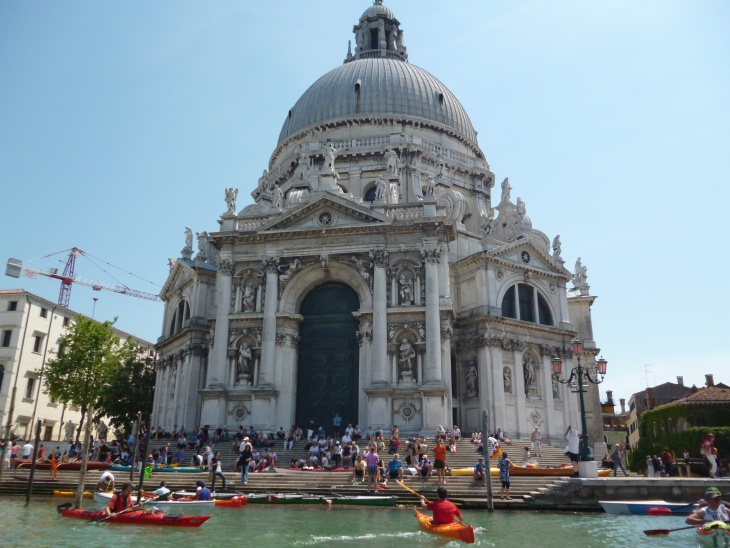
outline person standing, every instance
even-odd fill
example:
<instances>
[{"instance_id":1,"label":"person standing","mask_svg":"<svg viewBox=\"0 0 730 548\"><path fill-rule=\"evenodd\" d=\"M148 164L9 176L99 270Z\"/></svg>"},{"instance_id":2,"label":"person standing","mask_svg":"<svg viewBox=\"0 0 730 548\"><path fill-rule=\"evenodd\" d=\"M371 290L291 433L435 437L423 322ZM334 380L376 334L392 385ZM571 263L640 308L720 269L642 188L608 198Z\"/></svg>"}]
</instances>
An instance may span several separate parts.
<instances>
[{"instance_id":1,"label":"person standing","mask_svg":"<svg viewBox=\"0 0 730 548\"><path fill-rule=\"evenodd\" d=\"M373 449L367 453L366 458L367 469L368 485L368 493L372 493L375 494L376 490L376 481L378 473L379 456L377 452Z\"/></svg>"},{"instance_id":2,"label":"person standing","mask_svg":"<svg viewBox=\"0 0 730 548\"><path fill-rule=\"evenodd\" d=\"M646 460L647 472L647 477L651 478L655 477L655 471L653 461L651 455L648 455Z\"/></svg>"},{"instance_id":3,"label":"person standing","mask_svg":"<svg viewBox=\"0 0 730 548\"><path fill-rule=\"evenodd\" d=\"M533 453L536 449L540 458L542 457L541 450L541 434L539 428L539 426L535 426L531 436L532 448Z\"/></svg>"},{"instance_id":4,"label":"person standing","mask_svg":"<svg viewBox=\"0 0 730 548\"><path fill-rule=\"evenodd\" d=\"M620 444L617 443L611 457L613 462L613 474L616 478L618 469L621 468L625 476L629 475L626 471L622 458L622 456Z\"/></svg>"},{"instance_id":5,"label":"person standing","mask_svg":"<svg viewBox=\"0 0 730 548\"><path fill-rule=\"evenodd\" d=\"M500 479L501 485L500 498L504 500L512 500L509 495L510 483L510 468L515 465L509 460L506 452L502 452L500 459L498 463L499 467Z\"/></svg>"},{"instance_id":6,"label":"person standing","mask_svg":"<svg viewBox=\"0 0 730 548\"><path fill-rule=\"evenodd\" d=\"M569 425L564 436L569 445L566 448L565 453L569 458L573 466L576 475L578 472L578 465L580 446L580 437L577 431Z\"/></svg>"},{"instance_id":7,"label":"person standing","mask_svg":"<svg viewBox=\"0 0 730 548\"><path fill-rule=\"evenodd\" d=\"M436 445L433 450L434 456L434 467L437 471L438 481L438 485L445 485L446 457L446 448L443 444L442 438L439 437L436 441Z\"/></svg>"},{"instance_id":8,"label":"person standing","mask_svg":"<svg viewBox=\"0 0 730 548\"><path fill-rule=\"evenodd\" d=\"M251 461L253 457L252 448L248 437L244 437L241 447L241 452L237 464L241 472L241 481L244 485L248 483L249 467Z\"/></svg>"},{"instance_id":9,"label":"person standing","mask_svg":"<svg viewBox=\"0 0 730 548\"><path fill-rule=\"evenodd\" d=\"M447 491L445 487L441 486L436 489L437 496L437 500L427 503L425 497L421 496L421 504L422 508L432 511L433 513L431 520L431 525L444 525L454 523L454 516L462 517L458 508L451 502L447 500Z\"/></svg>"},{"instance_id":10,"label":"person standing","mask_svg":"<svg viewBox=\"0 0 730 548\"><path fill-rule=\"evenodd\" d=\"M226 482L227 480L225 476L222 472L222 464L220 460L220 451L216 451L213 456L210 463L212 478L211 489L214 493L215 489L216 478L221 477L223 485L221 489L226 490Z\"/></svg>"},{"instance_id":11,"label":"person standing","mask_svg":"<svg viewBox=\"0 0 730 548\"><path fill-rule=\"evenodd\" d=\"M32 453L34 448L33 443L32 445L29 441L23 445L22 450L22 459L26 460L31 458Z\"/></svg>"},{"instance_id":12,"label":"person standing","mask_svg":"<svg viewBox=\"0 0 730 548\"><path fill-rule=\"evenodd\" d=\"M713 478L718 477L717 451L714 445L715 436L711 431L702 443L700 449L701 454L704 456L708 463L709 473L709 477ZM25 452L25 445L24 450Z\"/></svg>"},{"instance_id":13,"label":"person standing","mask_svg":"<svg viewBox=\"0 0 730 548\"><path fill-rule=\"evenodd\" d=\"M332 436L336 438L340 438L340 430L342 422L342 419L339 412L340 411L336 412L332 420L333 426L333 431Z\"/></svg>"}]
</instances>

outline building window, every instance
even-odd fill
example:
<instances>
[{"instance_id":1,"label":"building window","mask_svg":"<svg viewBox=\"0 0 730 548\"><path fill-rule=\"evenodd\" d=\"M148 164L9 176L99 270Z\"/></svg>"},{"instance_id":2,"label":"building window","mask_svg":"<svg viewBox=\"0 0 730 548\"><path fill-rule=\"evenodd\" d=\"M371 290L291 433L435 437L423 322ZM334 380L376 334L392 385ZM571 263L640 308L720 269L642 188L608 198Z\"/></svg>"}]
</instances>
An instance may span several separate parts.
<instances>
[{"instance_id":1,"label":"building window","mask_svg":"<svg viewBox=\"0 0 730 548\"><path fill-rule=\"evenodd\" d=\"M536 288L527 284L519 283L509 288L505 294L502 301L502 316L545 325L553 325L553 319L546 299L538 292Z\"/></svg>"},{"instance_id":2,"label":"building window","mask_svg":"<svg viewBox=\"0 0 730 548\"><path fill-rule=\"evenodd\" d=\"M5 330L3 331L2 342L2 347L9 347L10 345L11 338L12 334L12 330Z\"/></svg>"},{"instance_id":3,"label":"building window","mask_svg":"<svg viewBox=\"0 0 730 548\"><path fill-rule=\"evenodd\" d=\"M68 326L70 322L70 319L68 317L64 317L63 320L63 326Z\"/></svg>"},{"instance_id":4,"label":"building window","mask_svg":"<svg viewBox=\"0 0 730 548\"><path fill-rule=\"evenodd\" d=\"M40 311L40 317L45 318L47 318L48 314L48 310L45 308L41 308Z\"/></svg>"},{"instance_id":5,"label":"building window","mask_svg":"<svg viewBox=\"0 0 730 548\"><path fill-rule=\"evenodd\" d=\"M9 301L7 310L10 311L16 311L18 302L16 301Z\"/></svg>"},{"instance_id":6,"label":"building window","mask_svg":"<svg viewBox=\"0 0 730 548\"><path fill-rule=\"evenodd\" d=\"M43 339L43 335L34 335L34 341L33 352L36 353L40 353Z\"/></svg>"},{"instance_id":7,"label":"building window","mask_svg":"<svg viewBox=\"0 0 730 548\"><path fill-rule=\"evenodd\" d=\"M25 395L25 399L30 399L30 400L34 399L34 393L33 395L34 390L35 380L34 378L28 378L26 388Z\"/></svg>"},{"instance_id":8,"label":"building window","mask_svg":"<svg viewBox=\"0 0 730 548\"><path fill-rule=\"evenodd\" d=\"M4 377L5 367L4 365L0 364L0 393L2 393L2 389Z\"/></svg>"},{"instance_id":9,"label":"building window","mask_svg":"<svg viewBox=\"0 0 730 548\"><path fill-rule=\"evenodd\" d=\"M56 404L57 402L55 397L53 396L49 396L49 404Z\"/></svg>"}]
</instances>

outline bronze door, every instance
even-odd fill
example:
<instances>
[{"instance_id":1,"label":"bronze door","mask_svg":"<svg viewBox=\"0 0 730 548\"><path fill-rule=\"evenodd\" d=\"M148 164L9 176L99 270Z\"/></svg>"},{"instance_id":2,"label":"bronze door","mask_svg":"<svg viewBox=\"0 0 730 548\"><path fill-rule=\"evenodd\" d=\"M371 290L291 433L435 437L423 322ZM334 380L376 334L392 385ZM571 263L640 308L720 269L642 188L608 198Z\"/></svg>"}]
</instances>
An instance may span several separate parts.
<instances>
[{"instance_id":1,"label":"bronze door","mask_svg":"<svg viewBox=\"0 0 730 548\"><path fill-rule=\"evenodd\" d=\"M317 427L323 426L329 435L332 430L332 419L337 411L342 418L342 430L349 423L356 424L358 415L359 348L356 336L358 322L351 313L359 308L359 301L356 293L350 288L342 284L328 283L315 288L305 299L301 307L301 313L304 317L300 330L299 364L297 378L297 425L306 430L313 418Z\"/></svg>"}]
</instances>

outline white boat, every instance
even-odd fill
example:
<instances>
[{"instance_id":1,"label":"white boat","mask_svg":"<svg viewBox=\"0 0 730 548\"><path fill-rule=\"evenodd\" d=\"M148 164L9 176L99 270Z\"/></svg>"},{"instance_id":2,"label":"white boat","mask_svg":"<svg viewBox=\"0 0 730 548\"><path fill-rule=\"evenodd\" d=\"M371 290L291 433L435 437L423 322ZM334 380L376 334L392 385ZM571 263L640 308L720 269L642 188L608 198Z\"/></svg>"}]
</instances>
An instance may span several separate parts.
<instances>
[{"instance_id":1,"label":"white boat","mask_svg":"<svg viewBox=\"0 0 730 548\"><path fill-rule=\"evenodd\" d=\"M599 501L604 510L607 514L618 515L688 515L698 506L694 503L673 503L661 500L649 500L645 501Z\"/></svg>"},{"instance_id":2,"label":"white boat","mask_svg":"<svg viewBox=\"0 0 730 548\"><path fill-rule=\"evenodd\" d=\"M200 501L196 500L190 501L180 501L169 500L165 501L157 501L148 503L150 507L154 506L170 514L195 515L211 515L215 506L215 501ZM94 499L98 504L108 505L114 493L94 492ZM133 496L133 501L136 500Z\"/></svg>"}]
</instances>

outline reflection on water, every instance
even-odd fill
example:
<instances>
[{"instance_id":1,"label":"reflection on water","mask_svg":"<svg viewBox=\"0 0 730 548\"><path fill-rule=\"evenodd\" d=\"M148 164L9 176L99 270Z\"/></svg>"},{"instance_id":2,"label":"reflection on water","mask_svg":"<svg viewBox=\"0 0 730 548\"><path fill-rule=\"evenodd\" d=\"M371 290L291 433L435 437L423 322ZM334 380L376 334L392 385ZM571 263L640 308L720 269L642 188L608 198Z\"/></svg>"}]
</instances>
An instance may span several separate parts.
<instances>
[{"instance_id":1,"label":"reflection on water","mask_svg":"<svg viewBox=\"0 0 730 548\"><path fill-rule=\"evenodd\" d=\"M239 509L217 508L212 518L200 528L186 528L92 524L60 517L56 513L56 505L65 500L37 499L26 509L21 498L0 498L0 531L4 546L50 546L57 547L145 545L154 547L209 546L235 541L236 545L257 546L332 546L337 545L391 547L433 546L437 547L461 545L419 531L410 508L366 508L314 506L249 506ZM476 545L502 547L525 546L539 548L646 546L657 548L673 546L690 546L694 544L693 530L678 531L667 536L650 537L643 534L644 530L683 527L682 517L612 516L601 514L555 514L540 512L464 511L465 521L475 527ZM93 502L86 501L85 507L93 507Z\"/></svg>"}]
</instances>

